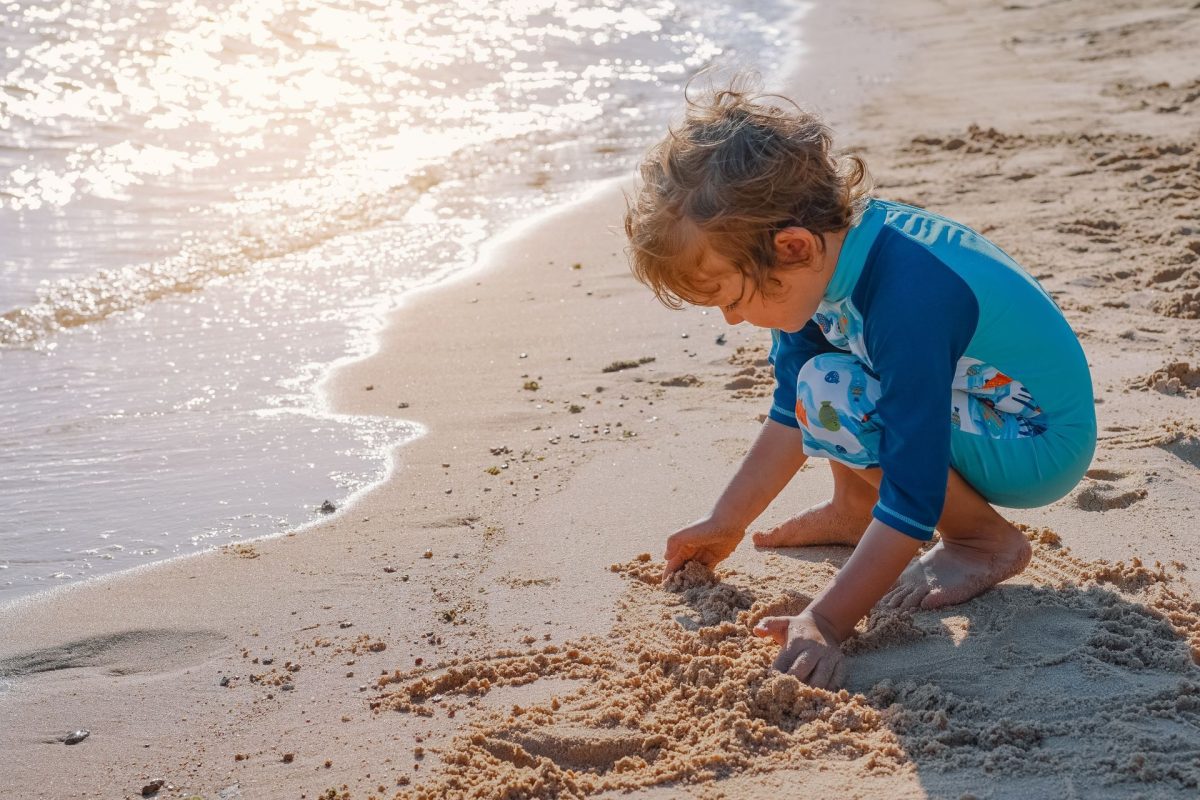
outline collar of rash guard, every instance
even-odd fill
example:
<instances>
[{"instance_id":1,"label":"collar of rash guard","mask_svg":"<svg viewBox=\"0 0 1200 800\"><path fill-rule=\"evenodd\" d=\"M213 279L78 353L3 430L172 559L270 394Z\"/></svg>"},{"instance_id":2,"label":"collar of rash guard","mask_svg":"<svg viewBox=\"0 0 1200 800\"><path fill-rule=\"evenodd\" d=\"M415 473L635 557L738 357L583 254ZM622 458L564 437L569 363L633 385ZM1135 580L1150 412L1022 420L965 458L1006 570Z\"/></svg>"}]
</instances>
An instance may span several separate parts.
<instances>
[{"instance_id":1,"label":"collar of rash guard","mask_svg":"<svg viewBox=\"0 0 1200 800\"><path fill-rule=\"evenodd\" d=\"M872 245L885 221L886 211L882 203L873 199L868 202L860 221L851 227L842 243L834 273L825 291L824 300L831 302L839 302L851 294L859 278Z\"/></svg>"}]
</instances>

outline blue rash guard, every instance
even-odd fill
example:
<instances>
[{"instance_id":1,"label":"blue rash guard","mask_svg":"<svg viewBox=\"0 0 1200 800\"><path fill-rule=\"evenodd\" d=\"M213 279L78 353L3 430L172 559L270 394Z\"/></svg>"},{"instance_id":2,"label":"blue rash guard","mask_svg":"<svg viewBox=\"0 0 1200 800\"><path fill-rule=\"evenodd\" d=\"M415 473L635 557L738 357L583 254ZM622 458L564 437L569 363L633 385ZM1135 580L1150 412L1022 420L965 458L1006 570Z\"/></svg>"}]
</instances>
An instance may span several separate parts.
<instances>
[{"instance_id":1,"label":"blue rash guard","mask_svg":"<svg viewBox=\"0 0 1200 800\"><path fill-rule=\"evenodd\" d=\"M1061 498L1079 482L1091 461L1097 436L1091 378L1084 352L1064 316L1045 290L1004 252L973 230L933 213L902 204L871 199L860 221L848 231L818 313L796 334L774 330L771 357L777 384L769 417L783 424L803 429L805 451L859 468L879 466L884 474L873 516L909 536L929 540L941 515L951 465L989 502L1011 507L1036 507Z\"/></svg>"}]
</instances>

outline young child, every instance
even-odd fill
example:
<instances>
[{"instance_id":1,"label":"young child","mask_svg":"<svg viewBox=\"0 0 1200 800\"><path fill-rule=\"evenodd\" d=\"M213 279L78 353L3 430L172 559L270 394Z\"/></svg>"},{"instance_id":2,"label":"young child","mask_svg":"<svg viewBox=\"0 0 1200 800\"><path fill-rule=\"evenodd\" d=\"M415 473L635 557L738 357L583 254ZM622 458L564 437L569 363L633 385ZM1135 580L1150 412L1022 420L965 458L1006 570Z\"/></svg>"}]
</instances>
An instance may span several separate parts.
<instances>
[{"instance_id":1,"label":"young child","mask_svg":"<svg viewBox=\"0 0 1200 800\"><path fill-rule=\"evenodd\" d=\"M837 576L799 616L765 618L753 631L783 646L774 666L814 686L834 688L843 680L841 643L881 597L886 606L930 609L964 602L1025 569L1032 553L1028 541L989 504L1020 508L1043 506L1066 495L1085 474L1095 449L1096 423L1089 369L1078 339L1047 292L1005 253L972 229L928 211L871 197L865 164L859 157L834 155L830 131L819 119L796 108L774 105L734 87L689 100L684 124L648 153L625 219L633 271L670 308L691 304L720 308L727 322L771 328L776 386L768 420L709 515L669 536L664 577L693 559L711 567L732 553L756 518L811 456L827 458L834 481L833 498L752 539L761 548L837 543L857 546ZM914 562L917 551L937 529L941 540Z\"/></svg>"}]
</instances>

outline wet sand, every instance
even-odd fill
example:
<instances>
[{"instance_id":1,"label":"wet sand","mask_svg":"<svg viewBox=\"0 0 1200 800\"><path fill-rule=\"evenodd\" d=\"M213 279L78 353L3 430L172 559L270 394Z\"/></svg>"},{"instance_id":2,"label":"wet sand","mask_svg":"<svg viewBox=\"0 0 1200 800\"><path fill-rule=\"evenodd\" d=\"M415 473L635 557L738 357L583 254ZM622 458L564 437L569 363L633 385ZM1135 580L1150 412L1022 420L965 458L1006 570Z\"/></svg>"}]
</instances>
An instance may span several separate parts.
<instances>
[{"instance_id":1,"label":"wet sand","mask_svg":"<svg viewBox=\"0 0 1200 800\"><path fill-rule=\"evenodd\" d=\"M764 331L726 327L716 313L664 311L629 275L622 256L620 187L610 186L501 242L475 273L415 296L382 333L376 354L338 370L329 388L338 411L415 419L429 433L397 453L395 472L376 490L312 530L141 571L7 610L0 615L4 780L24 797L137 797L152 779L165 780L160 796L317 798L595 796L768 798L789 795L871 798L1195 797L1200 776L1200 616L1194 524L1200 505L1200 423L1196 403L1200 348L1200 74L1193 57L1200 17L1189 3L1067 3L847 4L812 14L810 62L782 90L828 108L844 145L863 151L883 197L925 206L967 222L1005 248L1051 291L1080 335L1094 371L1101 439L1090 476L1068 497L1044 509L1007 512L1035 542L1035 559L1025 574L964 605L936 612L873 615L851 642L846 690L816 691L769 670L774 647L748 633L757 617L803 607L849 553L836 547L761 552L746 542L712 577L694 570L680 586L658 586L662 545L668 532L705 512L756 431L771 385ZM812 461L759 522L766 527L828 495L829 470ZM57 739L81 727L92 733L76 746Z\"/></svg>"}]
</instances>

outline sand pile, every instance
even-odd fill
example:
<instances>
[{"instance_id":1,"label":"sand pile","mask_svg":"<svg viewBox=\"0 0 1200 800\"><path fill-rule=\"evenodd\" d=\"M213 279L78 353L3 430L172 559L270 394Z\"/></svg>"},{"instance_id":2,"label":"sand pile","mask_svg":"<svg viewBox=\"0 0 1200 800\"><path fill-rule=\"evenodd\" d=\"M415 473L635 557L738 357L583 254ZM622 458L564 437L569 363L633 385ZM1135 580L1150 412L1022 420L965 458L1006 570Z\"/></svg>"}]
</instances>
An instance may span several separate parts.
<instances>
[{"instance_id":1,"label":"sand pile","mask_svg":"<svg viewBox=\"0 0 1200 800\"><path fill-rule=\"evenodd\" d=\"M1133 387L1145 390L1154 390L1165 394L1189 396L1200 393L1200 368L1192 368L1188 362L1176 362L1167 365L1151 374L1136 381Z\"/></svg>"},{"instance_id":2,"label":"sand pile","mask_svg":"<svg viewBox=\"0 0 1200 800\"><path fill-rule=\"evenodd\" d=\"M1156 792L1193 791L1200 777L1200 605L1177 585L1175 566L1078 561L1062 548L1056 534L1046 529L1026 531L1036 550L1028 576L1038 585L1006 585L965 605L938 612L873 614L846 645L851 686L835 693L811 688L770 668L777 647L749 632L762 616L798 612L833 566L776 560L787 567L757 578L690 565L664 586L657 580L662 568L646 555L612 568L631 580L616 628L606 637L464 659L380 678L372 708L422 714L455 713L496 688L561 677L580 681L582 687L543 702L502 712L476 710L469 728L441 753L442 763L424 783L400 791L398 798L584 797L611 790L631 790L669 783L704 784L751 771L760 774L838 762L840 769L869 774L1007 770L1010 775L1048 775L1064 769L1091 771L1106 784L1150 785Z\"/></svg>"},{"instance_id":3,"label":"sand pile","mask_svg":"<svg viewBox=\"0 0 1200 800\"><path fill-rule=\"evenodd\" d=\"M1200 291L1182 291L1177 295L1158 301L1155 306L1157 310L1165 316L1183 319L1200 319Z\"/></svg>"}]
</instances>

